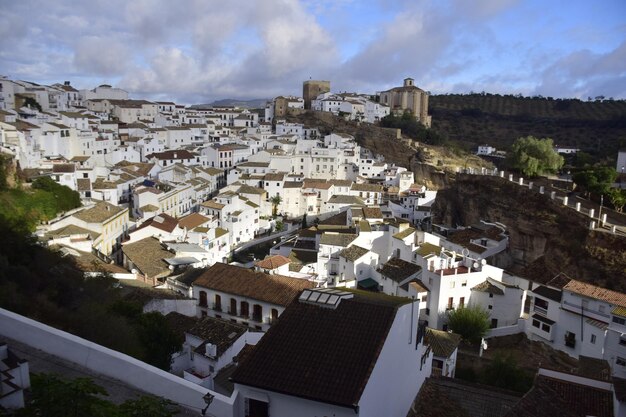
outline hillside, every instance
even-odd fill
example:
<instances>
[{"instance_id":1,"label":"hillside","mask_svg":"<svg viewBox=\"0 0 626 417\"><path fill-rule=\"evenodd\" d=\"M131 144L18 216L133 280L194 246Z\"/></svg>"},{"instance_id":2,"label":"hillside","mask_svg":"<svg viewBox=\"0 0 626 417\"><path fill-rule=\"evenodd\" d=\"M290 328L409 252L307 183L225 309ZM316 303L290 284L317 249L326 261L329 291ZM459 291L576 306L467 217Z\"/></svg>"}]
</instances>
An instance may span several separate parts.
<instances>
[{"instance_id":1,"label":"hillside","mask_svg":"<svg viewBox=\"0 0 626 417\"><path fill-rule=\"evenodd\" d=\"M355 137L357 143L375 153L384 156L385 161L408 168L414 172L416 180L431 189L440 189L446 187L458 168L477 168L484 167L491 168L491 164L480 158L444 147L428 146L414 142L406 138L398 139L398 129L384 128L367 123L359 123L345 120L328 112L315 112L309 111L303 114L287 116L287 121L302 123L306 126L318 126L321 134L325 135L333 132L350 134Z\"/></svg>"},{"instance_id":2,"label":"hillside","mask_svg":"<svg viewBox=\"0 0 626 417\"><path fill-rule=\"evenodd\" d=\"M509 95L504 96L491 94L472 94L467 95L451 94L430 96L430 112L433 118L432 127L447 138L457 142L466 148L474 148L479 144L487 143L499 149L507 149L518 137L530 135L538 137L551 137L557 145L577 147L599 158L615 158L617 150L626 145L626 100L583 101L576 99L563 99L520 97Z\"/></svg>"},{"instance_id":3,"label":"hillside","mask_svg":"<svg viewBox=\"0 0 626 417\"><path fill-rule=\"evenodd\" d=\"M448 188L439 192L433 207L434 223L449 225L467 225L477 223L481 220L504 223L507 227L510 239L508 252L497 257L495 265L537 282L546 282L562 271L570 277L626 293L626 238L608 233L588 230L588 217L552 200L547 196L516 185L500 177L458 175L455 182Z\"/></svg>"}]
</instances>

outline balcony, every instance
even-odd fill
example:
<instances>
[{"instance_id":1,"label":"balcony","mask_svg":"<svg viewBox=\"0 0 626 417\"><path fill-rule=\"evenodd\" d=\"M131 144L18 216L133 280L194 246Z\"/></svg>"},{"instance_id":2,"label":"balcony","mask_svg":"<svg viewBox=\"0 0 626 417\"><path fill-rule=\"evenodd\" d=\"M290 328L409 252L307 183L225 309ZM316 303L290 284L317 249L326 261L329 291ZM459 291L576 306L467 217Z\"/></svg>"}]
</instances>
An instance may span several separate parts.
<instances>
[{"instance_id":1,"label":"balcony","mask_svg":"<svg viewBox=\"0 0 626 417\"><path fill-rule=\"evenodd\" d=\"M548 312L547 309L539 307L536 305L534 305L533 310L533 311L547 316Z\"/></svg>"},{"instance_id":2,"label":"balcony","mask_svg":"<svg viewBox=\"0 0 626 417\"><path fill-rule=\"evenodd\" d=\"M262 315L258 315L254 314L252 316L252 321L259 322L259 323L263 322L263 318Z\"/></svg>"},{"instance_id":3,"label":"balcony","mask_svg":"<svg viewBox=\"0 0 626 417\"><path fill-rule=\"evenodd\" d=\"M221 312L222 310L221 304L214 304L213 306L213 310L216 311Z\"/></svg>"}]
</instances>

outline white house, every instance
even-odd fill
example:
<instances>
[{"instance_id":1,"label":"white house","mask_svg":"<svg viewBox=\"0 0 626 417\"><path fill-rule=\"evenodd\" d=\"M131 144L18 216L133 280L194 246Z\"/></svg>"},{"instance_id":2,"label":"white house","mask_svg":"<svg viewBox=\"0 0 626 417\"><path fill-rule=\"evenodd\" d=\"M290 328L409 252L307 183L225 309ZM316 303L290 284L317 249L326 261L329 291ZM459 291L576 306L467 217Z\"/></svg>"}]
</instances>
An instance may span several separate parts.
<instances>
[{"instance_id":1,"label":"white house","mask_svg":"<svg viewBox=\"0 0 626 417\"><path fill-rule=\"evenodd\" d=\"M239 416L285 417L298 416L405 416L425 379L431 372L432 353L423 343L424 327L418 325L419 303L406 298L380 297L375 294L328 289L304 290L283 313L277 323L260 341L233 373L232 379L238 392Z\"/></svg>"},{"instance_id":2,"label":"white house","mask_svg":"<svg viewBox=\"0 0 626 417\"><path fill-rule=\"evenodd\" d=\"M209 268L192 283L194 298L198 300L198 316L202 317L206 315L217 318L225 319L261 330L267 330L270 326L303 289L312 288L316 285L312 281L272 274L272 275L218 262Z\"/></svg>"}]
</instances>

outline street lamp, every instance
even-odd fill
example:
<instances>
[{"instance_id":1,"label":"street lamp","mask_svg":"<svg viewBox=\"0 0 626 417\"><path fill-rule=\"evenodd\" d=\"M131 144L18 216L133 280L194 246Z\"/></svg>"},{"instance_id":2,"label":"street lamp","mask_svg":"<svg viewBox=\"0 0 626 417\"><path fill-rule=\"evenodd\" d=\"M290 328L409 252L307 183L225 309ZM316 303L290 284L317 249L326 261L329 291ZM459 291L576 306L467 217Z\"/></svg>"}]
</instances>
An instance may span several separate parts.
<instances>
[{"instance_id":1,"label":"street lamp","mask_svg":"<svg viewBox=\"0 0 626 417\"><path fill-rule=\"evenodd\" d=\"M205 408L201 410L202 417L206 415L206 412L211 404L214 398L214 395L213 395L209 392L203 396L203 399L206 404L207 404Z\"/></svg>"}]
</instances>

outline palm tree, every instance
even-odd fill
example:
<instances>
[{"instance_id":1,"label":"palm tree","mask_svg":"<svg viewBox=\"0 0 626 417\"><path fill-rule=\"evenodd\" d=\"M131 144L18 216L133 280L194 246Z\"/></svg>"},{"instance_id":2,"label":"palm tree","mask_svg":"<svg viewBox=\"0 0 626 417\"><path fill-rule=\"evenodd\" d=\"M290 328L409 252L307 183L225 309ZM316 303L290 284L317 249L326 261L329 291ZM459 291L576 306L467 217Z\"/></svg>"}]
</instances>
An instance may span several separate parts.
<instances>
[{"instance_id":1,"label":"palm tree","mask_svg":"<svg viewBox=\"0 0 626 417\"><path fill-rule=\"evenodd\" d=\"M281 204L282 200L281 196L277 194L277 195L270 198L270 202L271 202L273 207L272 209L273 217L277 217L278 207Z\"/></svg>"}]
</instances>

